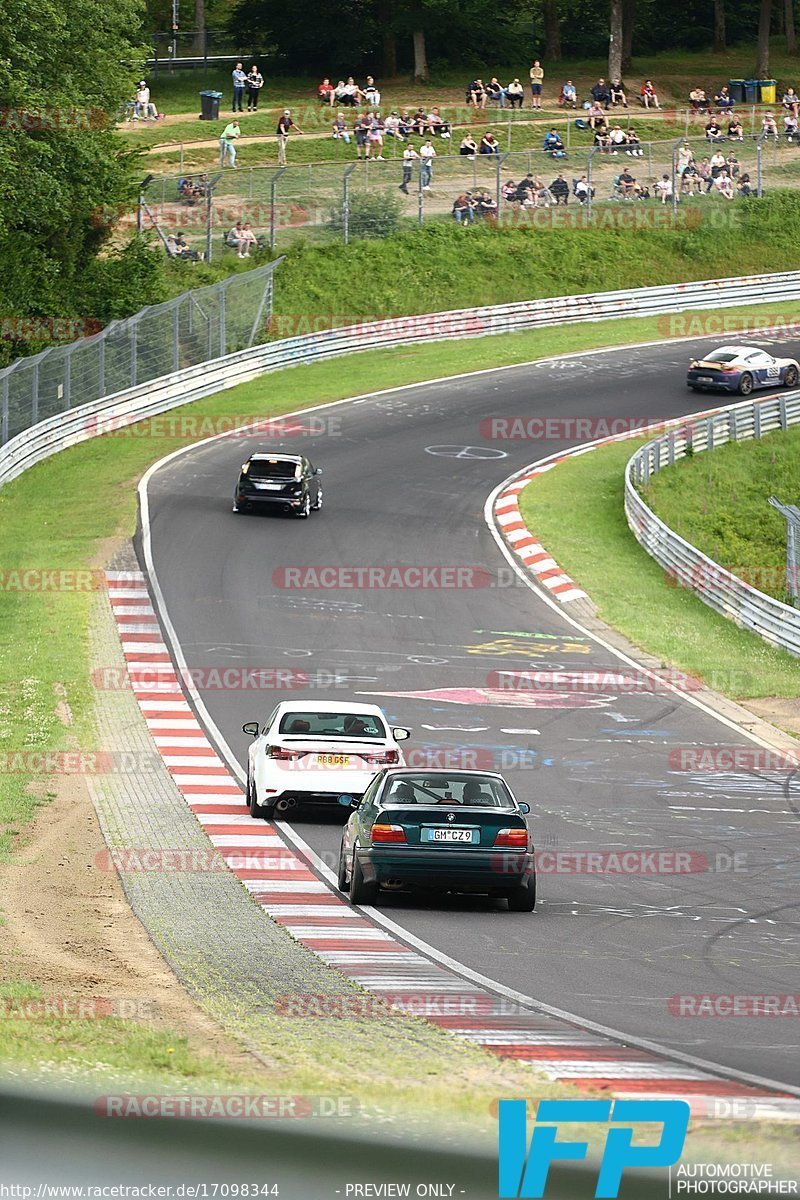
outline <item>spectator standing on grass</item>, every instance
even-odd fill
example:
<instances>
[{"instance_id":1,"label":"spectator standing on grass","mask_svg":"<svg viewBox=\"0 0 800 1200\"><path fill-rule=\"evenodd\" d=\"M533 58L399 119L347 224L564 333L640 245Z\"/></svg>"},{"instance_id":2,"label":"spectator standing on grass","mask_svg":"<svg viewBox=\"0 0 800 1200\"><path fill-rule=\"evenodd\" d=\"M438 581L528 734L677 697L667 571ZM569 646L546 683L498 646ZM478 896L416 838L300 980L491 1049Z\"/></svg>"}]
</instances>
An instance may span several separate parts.
<instances>
[{"instance_id":1,"label":"spectator standing on grass","mask_svg":"<svg viewBox=\"0 0 800 1200\"><path fill-rule=\"evenodd\" d=\"M436 151L429 138L421 147L419 153L420 161L420 168L423 190L431 190L432 178L433 161L436 156Z\"/></svg>"},{"instance_id":2,"label":"spectator standing on grass","mask_svg":"<svg viewBox=\"0 0 800 1200\"><path fill-rule=\"evenodd\" d=\"M246 78L247 96L247 108L249 112L257 111L260 92L264 84L264 80L256 64L251 66Z\"/></svg>"},{"instance_id":3,"label":"spectator standing on grass","mask_svg":"<svg viewBox=\"0 0 800 1200\"><path fill-rule=\"evenodd\" d=\"M659 99L652 82L649 78L644 83L641 88L641 97L644 108L651 108L660 109Z\"/></svg>"},{"instance_id":4,"label":"spectator standing on grass","mask_svg":"<svg viewBox=\"0 0 800 1200\"><path fill-rule=\"evenodd\" d=\"M524 99L524 89L519 79L515 77L512 82L508 84L505 90L506 95L510 108L522 108Z\"/></svg>"},{"instance_id":5,"label":"spectator standing on grass","mask_svg":"<svg viewBox=\"0 0 800 1200\"><path fill-rule=\"evenodd\" d=\"M376 160L383 161L385 157L382 155L383 143L383 130L384 128L379 111L370 118L367 136L366 156L369 160L371 154Z\"/></svg>"},{"instance_id":6,"label":"spectator standing on grass","mask_svg":"<svg viewBox=\"0 0 800 1200\"><path fill-rule=\"evenodd\" d=\"M676 170L679 175L682 175L686 167L693 159L693 154L690 146L688 142L684 141L682 145L678 148Z\"/></svg>"},{"instance_id":7,"label":"spectator standing on grass","mask_svg":"<svg viewBox=\"0 0 800 1200\"><path fill-rule=\"evenodd\" d=\"M543 88L544 76L544 72L539 60L535 60L529 72L533 109L541 109L541 97Z\"/></svg>"},{"instance_id":8,"label":"spectator standing on grass","mask_svg":"<svg viewBox=\"0 0 800 1200\"><path fill-rule=\"evenodd\" d=\"M290 110L284 110L278 122L277 128L278 148L278 166L287 166L286 151L289 135L293 129L300 135L304 132L298 127L291 117Z\"/></svg>"},{"instance_id":9,"label":"spectator standing on grass","mask_svg":"<svg viewBox=\"0 0 800 1200\"><path fill-rule=\"evenodd\" d=\"M247 77L244 71L242 62L238 62L232 72L233 100L233 106L232 110L234 113L243 111L243 99L246 86L246 81Z\"/></svg>"},{"instance_id":10,"label":"spectator standing on grass","mask_svg":"<svg viewBox=\"0 0 800 1200\"><path fill-rule=\"evenodd\" d=\"M481 138L479 149L479 154L499 154L499 144L492 131L487 131Z\"/></svg>"},{"instance_id":11,"label":"spectator standing on grass","mask_svg":"<svg viewBox=\"0 0 800 1200\"><path fill-rule=\"evenodd\" d=\"M462 140L459 149L459 155L467 157L470 161L474 160L477 150L477 145L469 131L467 131Z\"/></svg>"},{"instance_id":12,"label":"spectator standing on grass","mask_svg":"<svg viewBox=\"0 0 800 1200\"><path fill-rule=\"evenodd\" d=\"M410 144L403 150L402 181L398 188L408 195L408 185L412 177L414 161L420 158L413 145Z\"/></svg>"},{"instance_id":13,"label":"spectator standing on grass","mask_svg":"<svg viewBox=\"0 0 800 1200\"><path fill-rule=\"evenodd\" d=\"M355 139L357 159L367 156L367 149L369 125L369 117L366 115L358 114L355 118L353 127L353 131Z\"/></svg>"},{"instance_id":14,"label":"spectator standing on grass","mask_svg":"<svg viewBox=\"0 0 800 1200\"><path fill-rule=\"evenodd\" d=\"M224 166L227 158L231 167L236 168L236 150L234 144L234 140L240 136L241 132L238 121L235 118L226 125L220 136L219 142L220 146L220 166Z\"/></svg>"}]
</instances>

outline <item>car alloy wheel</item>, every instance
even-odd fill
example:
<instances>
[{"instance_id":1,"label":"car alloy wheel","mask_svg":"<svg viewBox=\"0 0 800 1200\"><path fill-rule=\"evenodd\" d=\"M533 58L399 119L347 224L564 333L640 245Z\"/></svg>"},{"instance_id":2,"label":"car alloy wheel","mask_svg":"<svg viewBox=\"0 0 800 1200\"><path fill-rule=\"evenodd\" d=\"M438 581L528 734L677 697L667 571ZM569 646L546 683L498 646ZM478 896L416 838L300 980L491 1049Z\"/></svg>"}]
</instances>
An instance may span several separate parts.
<instances>
[{"instance_id":1,"label":"car alloy wheel","mask_svg":"<svg viewBox=\"0 0 800 1200\"><path fill-rule=\"evenodd\" d=\"M751 374L746 373L742 375L739 384L739 389L740 394L747 396L753 391L753 379Z\"/></svg>"},{"instance_id":2,"label":"car alloy wheel","mask_svg":"<svg viewBox=\"0 0 800 1200\"><path fill-rule=\"evenodd\" d=\"M793 365L787 368L784 378L784 385L788 388L792 388L796 386L798 381L798 371Z\"/></svg>"},{"instance_id":3,"label":"car alloy wheel","mask_svg":"<svg viewBox=\"0 0 800 1200\"><path fill-rule=\"evenodd\" d=\"M311 507L310 498L310 494L307 492L304 498L302 507L298 510L297 515L299 519L307 519L310 515Z\"/></svg>"},{"instance_id":4,"label":"car alloy wheel","mask_svg":"<svg viewBox=\"0 0 800 1200\"><path fill-rule=\"evenodd\" d=\"M321 511L323 504L323 490L321 486L318 492L317 501L312 507L314 511Z\"/></svg>"}]
</instances>

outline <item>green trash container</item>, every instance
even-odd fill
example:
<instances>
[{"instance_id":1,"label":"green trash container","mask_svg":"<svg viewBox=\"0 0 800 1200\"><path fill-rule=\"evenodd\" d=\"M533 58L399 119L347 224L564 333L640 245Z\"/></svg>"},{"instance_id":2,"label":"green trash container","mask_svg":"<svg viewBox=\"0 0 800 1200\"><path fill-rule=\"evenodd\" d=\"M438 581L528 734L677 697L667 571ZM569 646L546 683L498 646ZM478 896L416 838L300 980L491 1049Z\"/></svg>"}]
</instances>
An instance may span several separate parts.
<instances>
[{"instance_id":1,"label":"green trash container","mask_svg":"<svg viewBox=\"0 0 800 1200\"><path fill-rule=\"evenodd\" d=\"M222 92L210 90L200 91L201 105L200 120L219 120L219 102L223 94Z\"/></svg>"},{"instance_id":2,"label":"green trash container","mask_svg":"<svg viewBox=\"0 0 800 1200\"><path fill-rule=\"evenodd\" d=\"M745 103L755 105L759 100L759 81L753 80L744 80L745 94Z\"/></svg>"},{"instance_id":3,"label":"green trash container","mask_svg":"<svg viewBox=\"0 0 800 1200\"><path fill-rule=\"evenodd\" d=\"M771 105L776 103L776 80L760 80L759 87L760 99L762 103Z\"/></svg>"},{"instance_id":4,"label":"green trash container","mask_svg":"<svg viewBox=\"0 0 800 1200\"><path fill-rule=\"evenodd\" d=\"M745 80L736 80L730 79L728 83L729 92L735 103L744 103L745 99Z\"/></svg>"}]
</instances>

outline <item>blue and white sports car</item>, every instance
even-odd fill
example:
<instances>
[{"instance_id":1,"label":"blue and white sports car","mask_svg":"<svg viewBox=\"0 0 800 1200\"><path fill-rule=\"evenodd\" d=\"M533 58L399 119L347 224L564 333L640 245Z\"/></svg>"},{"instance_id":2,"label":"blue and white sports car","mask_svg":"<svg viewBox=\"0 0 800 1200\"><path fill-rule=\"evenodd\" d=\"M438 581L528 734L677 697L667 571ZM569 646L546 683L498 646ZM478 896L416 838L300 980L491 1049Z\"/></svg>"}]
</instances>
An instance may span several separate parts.
<instances>
[{"instance_id":1,"label":"blue and white sports car","mask_svg":"<svg viewBox=\"0 0 800 1200\"><path fill-rule=\"evenodd\" d=\"M719 390L749 395L754 389L782 386L791 388L796 386L800 377L800 364L794 359L776 358L758 347L736 346L722 346L702 358L690 362L687 378L687 386L694 391Z\"/></svg>"}]
</instances>

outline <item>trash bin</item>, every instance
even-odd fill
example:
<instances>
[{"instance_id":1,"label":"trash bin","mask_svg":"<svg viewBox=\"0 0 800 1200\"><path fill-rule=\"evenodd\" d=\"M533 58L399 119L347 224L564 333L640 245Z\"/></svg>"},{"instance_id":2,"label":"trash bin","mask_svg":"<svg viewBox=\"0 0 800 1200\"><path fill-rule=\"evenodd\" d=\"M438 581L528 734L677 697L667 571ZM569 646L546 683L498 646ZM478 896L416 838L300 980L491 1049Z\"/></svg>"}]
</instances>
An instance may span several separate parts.
<instances>
[{"instance_id":1,"label":"trash bin","mask_svg":"<svg viewBox=\"0 0 800 1200\"><path fill-rule=\"evenodd\" d=\"M759 82L755 80L744 80L745 96L745 103L755 105L759 100Z\"/></svg>"},{"instance_id":2,"label":"trash bin","mask_svg":"<svg viewBox=\"0 0 800 1200\"><path fill-rule=\"evenodd\" d=\"M223 94L222 92L205 90L200 92L201 104L201 109L200 120L219 120L219 102Z\"/></svg>"},{"instance_id":3,"label":"trash bin","mask_svg":"<svg viewBox=\"0 0 800 1200\"><path fill-rule=\"evenodd\" d=\"M775 104L776 100L776 80L760 80L759 85L760 99L762 103L769 104Z\"/></svg>"},{"instance_id":4,"label":"trash bin","mask_svg":"<svg viewBox=\"0 0 800 1200\"><path fill-rule=\"evenodd\" d=\"M736 80L730 79L728 83L729 92L734 102L741 103L745 101L745 80Z\"/></svg>"}]
</instances>

